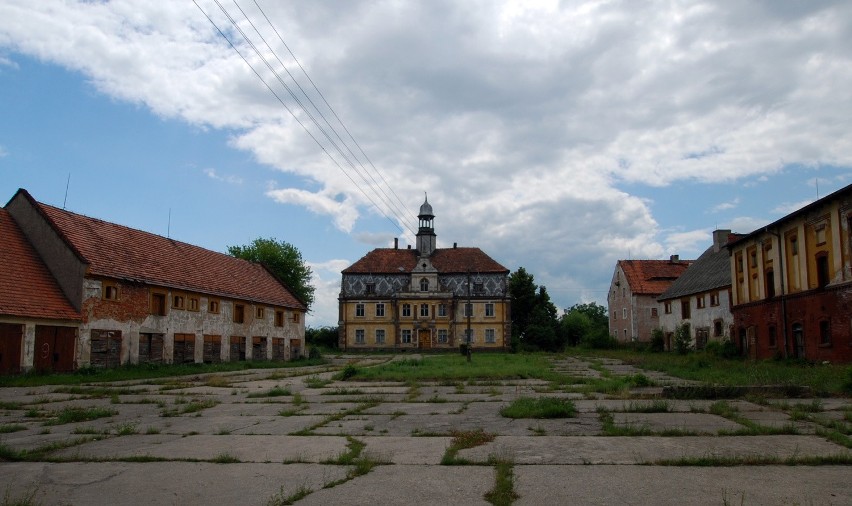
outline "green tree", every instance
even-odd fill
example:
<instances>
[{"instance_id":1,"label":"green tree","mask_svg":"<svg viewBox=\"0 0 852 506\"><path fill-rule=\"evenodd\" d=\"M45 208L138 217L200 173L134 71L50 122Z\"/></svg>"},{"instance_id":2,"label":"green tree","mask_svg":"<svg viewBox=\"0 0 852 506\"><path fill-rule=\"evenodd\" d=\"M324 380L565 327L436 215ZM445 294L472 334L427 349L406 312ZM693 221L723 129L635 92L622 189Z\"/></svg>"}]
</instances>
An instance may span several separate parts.
<instances>
[{"instance_id":1,"label":"green tree","mask_svg":"<svg viewBox=\"0 0 852 506\"><path fill-rule=\"evenodd\" d=\"M508 285L511 302L513 344L529 348L556 351L560 350L564 345L564 340L558 324L556 308L551 301L545 287L536 285L533 277L522 266L515 272L509 275Z\"/></svg>"},{"instance_id":2,"label":"green tree","mask_svg":"<svg viewBox=\"0 0 852 506\"><path fill-rule=\"evenodd\" d=\"M609 333L609 323L606 308L593 302L591 303L576 304L567 310L560 320L560 329L568 345L575 346L583 343L596 347L609 347L609 342L603 337Z\"/></svg>"},{"instance_id":3,"label":"green tree","mask_svg":"<svg viewBox=\"0 0 852 506\"><path fill-rule=\"evenodd\" d=\"M604 327L608 329L609 321L607 308L594 302L589 303L577 304L568 309L568 314L575 311L585 315L589 318L591 324L597 327Z\"/></svg>"},{"instance_id":4,"label":"green tree","mask_svg":"<svg viewBox=\"0 0 852 506\"><path fill-rule=\"evenodd\" d=\"M338 326L325 326L321 327L307 327L305 333L306 342L312 346L319 346L328 349L334 349L338 347Z\"/></svg>"},{"instance_id":5,"label":"green tree","mask_svg":"<svg viewBox=\"0 0 852 506\"><path fill-rule=\"evenodd\" d=\"M235 257L263 264L289 288L291 292L309 308L313 304L315 288L311 284L312 271L302 258L300 251L292 244L274 239L257 238L250 245L242 246L228 246L228 253Z\"/></svg>"},{"instance_id":6,"label":"green tree","mask_svg":"<svg viewBox=\"0 0 852 506\"><path fill-rule=\"evenodd\" d=\"M580 342L590 331L592 327L592 322L588 315L580 311L569 309L569 311L560 318L560 331L564 336L568 345L577 346Z\"/></svg>"}]
</instances>

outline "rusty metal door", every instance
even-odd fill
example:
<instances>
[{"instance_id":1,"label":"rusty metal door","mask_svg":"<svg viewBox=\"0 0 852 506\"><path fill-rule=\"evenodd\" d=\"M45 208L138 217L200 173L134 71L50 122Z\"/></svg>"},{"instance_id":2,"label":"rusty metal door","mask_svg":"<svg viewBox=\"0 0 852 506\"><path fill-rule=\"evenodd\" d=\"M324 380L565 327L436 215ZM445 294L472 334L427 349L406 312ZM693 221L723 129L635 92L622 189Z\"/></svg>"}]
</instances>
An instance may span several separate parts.
<instances>
[{"instance_id":1,"label":"rusty metal door","mask_svg":"<svg viewBox=\"0 0 852 506\"><path fill-rule=\"evenodd\" d=\"M70 327L36 326L34 365L35 371L71 372L74 368L74 361L76 337L76 329Z\"/></svg>"},{"instance_id":2,"label":"rusty metal door","mask_svg":"<svg viewBox=\"0 0 852 506\"><path fill-rule=\"evenodd\" d=\"M18 324L0 324L0 374L15 374L20 372L22 343L23 337L24 325Z\"/></svg>"}]
</instances>

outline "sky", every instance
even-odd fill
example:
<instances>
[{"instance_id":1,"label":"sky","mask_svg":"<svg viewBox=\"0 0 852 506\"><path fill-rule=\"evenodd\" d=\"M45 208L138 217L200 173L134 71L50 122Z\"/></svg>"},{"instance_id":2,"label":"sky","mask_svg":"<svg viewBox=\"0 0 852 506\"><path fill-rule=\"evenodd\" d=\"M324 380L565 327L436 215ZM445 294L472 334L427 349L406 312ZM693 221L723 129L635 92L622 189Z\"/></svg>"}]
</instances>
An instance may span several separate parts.
<instances>
[{"instance_id":1,"label":"sky","mask_svg":"<svg viewBox=\"0 0 852 506\"><path fill-rule=\"evenodd\" d=\"M714 228L748 233L852 182L852 3L845 1L518 1L475 0L274 2L269 0L109 1L3 0L0 4L0 201L4 203L23 187L41 202L222 252L264 236L296 245L313 271L317 299L306 320L308 326L336 325L341 271L374 248L413 244L419 207L428 194L439 247L478 246L512 272L523 266L561 309L589 301L605 305L611 276L618 259L695 258L710 245Z\"/></svg>"}]
</instances>

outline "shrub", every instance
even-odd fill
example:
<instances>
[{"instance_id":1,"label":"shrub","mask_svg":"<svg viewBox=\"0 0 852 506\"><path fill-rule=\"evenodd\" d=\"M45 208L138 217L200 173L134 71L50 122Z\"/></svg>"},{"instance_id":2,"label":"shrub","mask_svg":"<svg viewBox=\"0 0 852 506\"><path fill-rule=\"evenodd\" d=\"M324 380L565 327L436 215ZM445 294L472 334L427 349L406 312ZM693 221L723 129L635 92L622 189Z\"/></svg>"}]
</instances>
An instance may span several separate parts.
<instances>
[{"instance_id":1,"label":"shrub","mask_svg":"<svg viewBox=\"0 0 852 506\"><path fill-rule=\"evenodd\" d=\"M678 326L674 334L674 348L677 353L683 355L688 353L692 347L692 339L690 333L690 323L683 323L682 325Z\"/></svg>"},{"instance_id":2,"label":"shrub","mask_svg":"<svg viewBox=\"0 0 852 506\"><path fill-rule=\"evenodd\" d=\"M591 332L585 335L581 338L580 345L585 348L602 349L614 349L617 345L617 341L613 336L609 335L606 329L598 329L597 331Z\"/></svg>"},{"instance_id":3,"label":"shrub","mask_svg":"<svg viewBox=\"0 0 852 506\"><path fill-rule=\"evenodd\" d=\"M649 351L654 352L664 352L664 333L661 328L657 328L652 331L650 344L649 347Z\"/></svg>"},{"instance_id":4,"label":"shrub","mask_svg":"<svg viewBox=\"0 0 852 506\"><path fill-rule=\"evenodd\" d=\"M843 391L849 394L852 394L852 365L847 370L846 378L844 382L842 387Z\"/></svg>"},{"instance_id":5,"label":"shrub","mask_svg":"<svg viewBox=\"0 0 852 506\"><path fill-rule=\"evenodd\" d=\"M712 341L708 342L705 348L705 352L708 354L716 357L728 359L736 357L738 353L736 347L732 341L728 339L725 339L721 341Z\"/></svg>"}]
</instances>

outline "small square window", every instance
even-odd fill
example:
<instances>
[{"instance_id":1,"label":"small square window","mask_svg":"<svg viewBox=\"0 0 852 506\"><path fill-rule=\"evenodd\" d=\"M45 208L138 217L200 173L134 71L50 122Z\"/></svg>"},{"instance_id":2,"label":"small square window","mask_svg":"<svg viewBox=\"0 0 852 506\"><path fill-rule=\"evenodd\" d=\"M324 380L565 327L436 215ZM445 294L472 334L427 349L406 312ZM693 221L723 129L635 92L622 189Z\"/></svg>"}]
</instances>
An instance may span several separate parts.
<instances>
[{"instance_id":1,"label":"small square window","mask_svg":"<svg viewBox=\"0 0 852 506\"><path fill-rule=\"evenodd\" d=\"M375 292L375 284L373 283L367 283L366 286L366 293L369 294L374 294Z\"/></svg>"},{"instance_id":2,"label":"small square window","mask_svg":"<svg viewBox=\"0 0 852 506\"><path fill-rule=\"evenodd\" d=\"M355 307L355 316L358 317L364 317L365 315L365 305L362 303L357 303Z\"/></svg>"},{"instance_id":3,"label":"small square window","mask_svg":"<svg viewBox=\"0 0 852 506\"><path fill-rule=\"evenodd\" d=\"M185 307L186 301L185 296L178 294L172 296L172 307L176 309L184 309Z\"/></svg>"},{"instance_id":4,"label":"small square window","mask_svg":"<svg viewBox=\"0 0 852 506\"><path fill-rule=\"evenodd\" d=\"M402 316L405 317L411 317L411 305L406 303L402 305Z\"/></svg>"},{"instance_id":5,"label":"small square window","mask_svg":"<svg viewBox=\"0 0 852 506\"><path fill-rule=\"evenodd\" d=\"M151 314L159 316L166 316L167 298L166 293L159 293L155 292L151 294Z\"/></svg>"},{"instance_id":6,"label":"small square window","mask_svg":"<svg viewBox=\"0 0 852 506\"><path fill-rule=\"evenodd\" d=\"M102 286L103 288L103 300L119 301L119 288L117 284L109 282L104 282Z\"/></svg>"},{"instance_id":7,"label":"small square window","mask_svg":"<svg viewBox=\"0 0 852 506\"><path fill-rule=\"evenodd\" d=\"M198 297L189 297L188 300L188 310L193 311L199 311L200 307L200 302Z\"/></svg>"},{"instance_id":8,"label":"small square window","mask_svg":"<svg viewBox=\"0 0 852 506\"><path fill-rule=\"evenodd\" d=\"M292 319L293 323L300 323L300 313L294 310Z\"/></svg>"},{"instance_id":9,"label":"small square window","mask_svg":"<svg viewBox=\"0 0 852 506\"><path fill-rule=\"evenodd\" d=\"M485 316L488 317L494 317L495 315L495 308L493 303L486 303L485 306Z\"/></svg>"},{"instance_id":10,"label":"small square window","mask_svg":"<svg viewBox=\"0 0 852 506\"><path fill-rule=\"evenodd\" d=\"M385 304L383 303L377 303L376 306L376 317L384 317L385 315Z\"/></svg>"},{"instance_id":11,"label":"small square window","mask_svg":"<svg viewBox=\"0 0 852 506\"><path fill-rule=\"evenodd\" d=\"M255 318L258 319L263 319L265 314L264 309L263 307L256 307L255 310Z\"/></svg>"},{"instance_id":12,"label":"small square window","mask_svg":"<svg viewBox=\"0 0 852 506\"><path fill-rule=\"evenodd\" d=\"M474 283L474 293L483 293L484 291L484 284L480 282L478 283Z\"/></svg>"},{"instance_id":13,"label":"small square window","mask_svg":"<svg viewBox=\"0 0 852 506\"><path fill-rule=\"evenodd\" d=\"M664 305L664 313L667 314L671 314L672 312L672 306L671 302L665 302Z\"/></svg>"},{"instance_id":14,"label":"small square window","mask_svg":"<svg viewBox=\"0 0 852 506\"><path fill-rule=\"evenodd\" d=\"M650 315L653 319L654 318L658 317L658 309L656 308L651 308L650 311Z\"/></svg>"},{"instance_id":15,"label":"small square window","mask_svg":"<svg viewBox=\"0 0 852 506\"><path fill-rule=\"evenodd\" d=\"M284 311L278 310L279 311L275 311L275 318L274 322L276 327L283 327L284 323Z\"/></svg>"},{"instance_id":16,"label":"small square window","mask_svg":"<svg viewBox=\"0 0 852 506\"><path fill-rule=\"evenodd\" d=\"M421 304L420 307L420 316L423 317L429 317L430 312L429 311L429 305L427 304Z\"/></svg>"},{"instance_id":17,"label":"small square window","mask_svg":"<svg viewBox=\"0 0 852 506\"><path fill-rule=\"evenodd\" d=\"M220 303L218 300L214 299L209 299L208 302L208 313L218 314L220 311Z\"/></svg>"}]
</instances>

